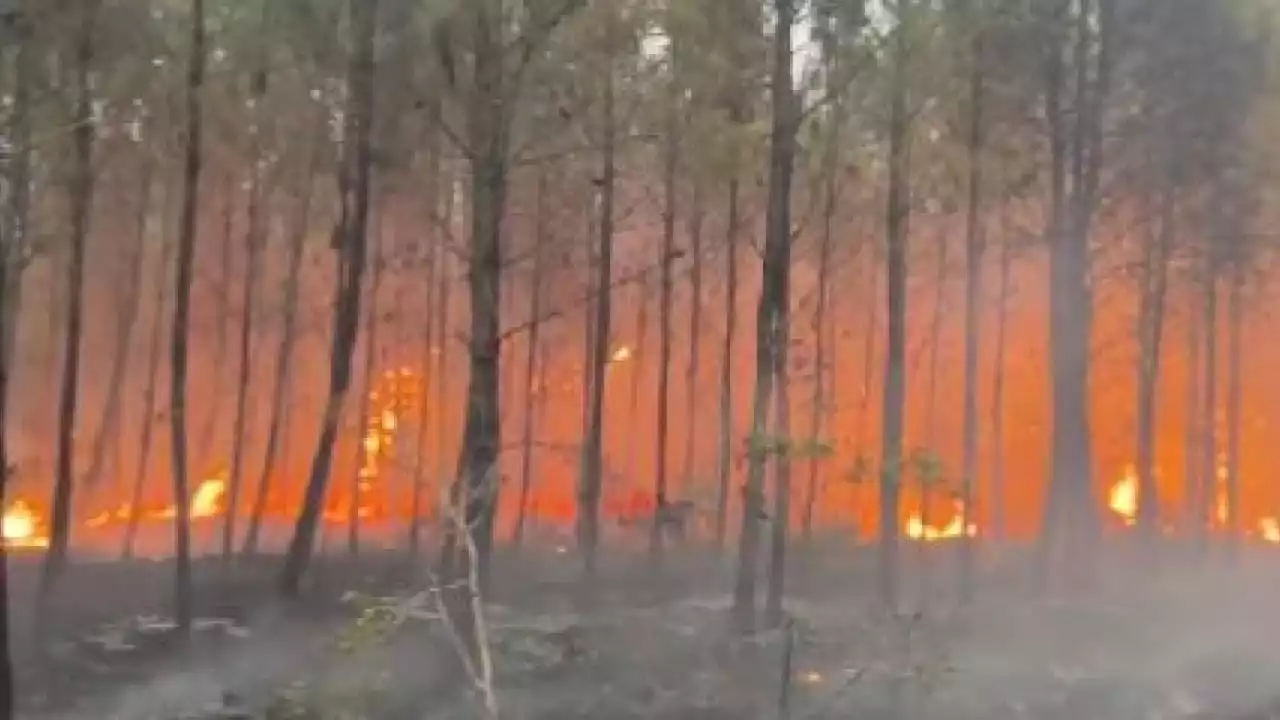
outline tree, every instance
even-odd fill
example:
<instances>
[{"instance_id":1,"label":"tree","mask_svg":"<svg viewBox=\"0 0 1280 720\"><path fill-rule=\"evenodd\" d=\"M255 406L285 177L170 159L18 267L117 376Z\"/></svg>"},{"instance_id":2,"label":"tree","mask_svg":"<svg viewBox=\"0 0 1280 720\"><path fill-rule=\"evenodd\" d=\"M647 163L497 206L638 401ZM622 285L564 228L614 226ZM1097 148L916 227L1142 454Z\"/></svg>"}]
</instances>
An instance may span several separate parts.
<instances>
[{"instance_id":1,"label":"tree","mask_svg":"<svg viewBox=\"0 0 1280 720\"><path fill-rule=\"evenodd\" d=\"M762 286L757 316L757 348L751 431L748 441L748 475L745 487L739 553L733 603L733 622L740 632L749 633L755 625L756 601L756 578L759 548L762 542L760 521L764 514L764 471L772 450L767 419L773 402L785 403L786 397L774 398L775 388L786 368L792 230L790 205L796 148L798 108L792 81L793 48L791 35L798 8L794 0L774 0L774 10L776 15L770 80L772 107L765 249L762 270ZM782 547L775 551L774 583L781 583L784 567L777 555L786 552ZM785 525L788 517L774 517L772 522ZM790 491L785 488L779 490L779 498Z\"/></svg>"},{"instance_id":2,"label":"tree","mask_svg":"<svg viewBox=\"0 0 1280 720\"><path fill-rule=\"evenodd\" d=\"M92 90L90 75L94 61L97 0L82 0L78 5L78 28L74 44L76 97L75 126L72 134L74 147L75 167L69 191L71 224L70 231L71 253L67 271L66 300L68 312L64 341L62 381L59 399L57 464L50 544L42 575L41 597L48 599L67 562L70 541L72 500L74 484L74 434L80 383L80 356L84 306L84 279L94 188L93 152L95 135Z\"/></svg>"},{"instance_id":3,"label":"tree","mask_svg":"<svg viewBox=\"0 0 1280 720\"><path fill-rule=\"evenodd\" d=\"M903 464L903 434L905 415L905 357L907 310L907 262L908 222L911 203L908 171L910 135L908 111L909 42L913 4L910 0L899 0L891 50L888 185L886 217L887 337L882 415L880 487L880 542L879 577L882 600L891 607L896 606L898 594L897 577L899 534L899 503Z\"/></svg>"},{"instance_id":4,"label":"tree","mask_svg":"<svg viewBox=\"0 0 1280 720\"><path fill-rule=\"evenodd\" d=\"M342 156L338 174L341 214L334 231L336 258L335 295L328 393L320 433L313 456L302 509L299 513L280 578L280 591L287 596L296 596L311 557L331 468L338 426L351 382L353 353L358 333L363 278L366 265L372 170L372 127L374 119L374 86L377 67L374 48L378 6L377 0L350 0L348 11L352 40L348 69L349 105L344 115Z\"/></svg>"}]
</instances>

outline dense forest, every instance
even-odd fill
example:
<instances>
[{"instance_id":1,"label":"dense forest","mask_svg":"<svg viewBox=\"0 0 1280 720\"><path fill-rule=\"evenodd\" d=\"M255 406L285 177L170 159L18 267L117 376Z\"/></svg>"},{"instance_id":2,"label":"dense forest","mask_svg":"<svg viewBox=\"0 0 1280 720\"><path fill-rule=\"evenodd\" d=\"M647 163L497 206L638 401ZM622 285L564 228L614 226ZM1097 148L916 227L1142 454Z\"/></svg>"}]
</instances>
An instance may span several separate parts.
<instances>
[{"instance_id":1,"label":"dense forest","mask_svg":"<svg viewBox=\"0 0 1280 720\"><path fill-rule=\"evenodd\" d=\"M1131 610L1188 586L1280 581L1280 493L1270 436L1280 424L1280 345L1272 345L1280 194L1280 7L1256 0L0 0L0 497L4 509L0 720L90 690L68 681L53 639L122 613L163 613L177 639L154 668L211 654L199 630L229 605L277 626L337 595L360 596L358 618L326 606L324 626L376 626L381 662L420 614L446 638L428 704L454 697L461 713L522 718L501 612L556 596L579 618L537 636L558 647L556 667L588 652L591 619L638 604L675 615L680 602L717 592L719 671L737 684L717 716L567 709L527 717L849 717L878 686L866 664L842 681L802 667L810 603L881 628L888 639L869 656L890 666L881 718L1012 717L1007 709L941 713L930 705L956 659L915 658L918 647L1037 602L1122 595ZM301 717L410 717L365 708L352 716L291 695ZM1077 707L1077 717L1140 717ZM1063 629L1058 608L1035 623Z\"/></svg>"}]
</instances>

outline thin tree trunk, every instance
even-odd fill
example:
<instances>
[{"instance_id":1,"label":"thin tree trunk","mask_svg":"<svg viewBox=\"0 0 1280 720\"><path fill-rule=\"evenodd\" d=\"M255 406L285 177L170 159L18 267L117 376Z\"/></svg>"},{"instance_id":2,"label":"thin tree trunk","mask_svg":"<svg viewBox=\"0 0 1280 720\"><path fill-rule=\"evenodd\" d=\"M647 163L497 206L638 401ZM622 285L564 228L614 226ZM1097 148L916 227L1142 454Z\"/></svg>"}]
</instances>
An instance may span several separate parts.
<instances>
[{"instance_id":1,"label":"thin tree trunk","mask_svg":"<svg viewBox=\"0 0 1280 720\"><path fill-rule=\"evenodd\" d=\"M607 58L602 103L603 124L601 181L599 192L598 302L595 315L594 342L591 372L591 403L585 469L578 499L578 539L583 558L584 586L589 592L595 583L600 527L600 508L603 480L603 438L607 367L610 360L610 341L612 305L612 282L616 169L616 133L614 75L612 55ZM606 18L606 38L612 38L612 18ZM613 41L606 39L606 45Z\"/></svg>"},{"instance_id":2,"label":"thin tree trunk","mask_svg":"<svg viewBox=\"0 0 1280 720\"><path fill-rule=\"evenodd\" d=\"M631 439L628 445L626 465L626 477L628 486L634 488L639 486L637 458L641 445L640 438L649 439L642 433L640 419L640 400L643 384L645 364L648 354L647 347L650 286L646 276L641 277L635 286L636 290L636 311L634 323L634 346L630 364L630 386L628 408L628 435Z\"/></svg>"},{"instance_id":3,"label":"thin tree trunk","mask_svg":"<svg viewBox=\"0 0 1280 720\"><path fill-rule=\"evenodd\" d=\"M175 531L176 565L174 597L175 617L184 634L190 631L192 618L191 549L191 525L188 483L188 448L187 423L189 325L192 282L203 157L203 95L205 76L205 0L193 0L186 95L187 129L183 185L183 198L179 231L175 280L175 303L171 341L171 383L170 406L173 495L176 508Z\"/></svg>"},{"instance_id":4,"label":"thin tree trunk","mask_svg":"<svg viewBox=\"0 0 1280 720\"><path fill-rule=\"evenodd\" d=\"M1005 475L1007 456L1005 445L1005 395L1007 335L1009 308L1010 280L1012 265L1012 240L1006 236L1001 243L998 302L991 415L991 438L993 457L992 461L991 500L992 538L999 543L1008 539L1006 504L1007 494Z\"/></svg>"},{"instance_id":5,"label":"thin tree trunk","mask_svg":"<svg viewBox=\"0 0 1280 720\"><path fill-rule=\"evenodd\" d=\"M787 363L789 340L789 333L786 329L787 321L784 317L783 346L775 352L775 372L777 379L777 395L774 407L777 436L787 449L774 457L774 499L772 515L769 569L765 607L765 626L772 630L783 626L783 601L785 596L787 548L790 526L791 477L790 438L790 395Z\"/></svg>"},{"instance_id":6,"label":"thin tree trunk","mask_svg":"<svg viewBox=\"0 0 1280 720\"><path fill-rule=\"evenodd\" d=\"M887 283L886 306L888 331L885 366L880 463L880 540L879 581L882 600L891 608L896 607L898 597L899 503L902 475L905 411L905 355L907 311L907 262L908 224L911 203L909 181L909 119L907 113L908 41L911 7L909 0L902 0L899 5L899 25L894 31L889 130L889 184L886 217L887 253L886 269Z\"/></svg>"},{"instance_id":7,"label":"thin tree trunk","mask_svg":"<svg viewBox=\"0 0 1280 720\"><path fill-rule=\"evenodd\" d=\"M1168 279L1168 256L1174 230L1173 205L1174 200L1171 188L1166 188L1162 193L1158 223L1154 236L1148 238L1143 271L1138 328L1139 346L1137 469L1139 479L1137 525L1148 544L1159 534L1159 507L1158 486L1154 480L1157 404L1164 330L1164 321Z\"/></svg>"},{"instance_id":8,"label":"thin tree trunk","mask_svg":"<svg viewBox=\"0 0 1280 720\"><path fill-rule=\"evenodd\" d=\"M961 567L960 586L961 596L966 602L972 599L974 588L974 541L968 531L974 517L975 491L979 459L978 401L983 309L981 305L986 243L984 181L985 139L985 54L983 29L976 24L982 20L975 17L971 55L968 143L968 201L966 225L966 286L965 309L963 432L961 495Z\"/></svg>"},{"instance_id":9,"label":"thin tree trunk","mask_svg":"<svg viewBox=\"0 0 1280 720\"><path fill-rule=\"evenodd\" d=\"M1243 316L1244 312L1242 295L1244 281L1242 260L1237 259L1231 269L1230 286L1228 296L1228 377L1226 419L1226 465L1226 506L1227 512L1226 529L1229 534L1228 545L1233 551L1238 549L1243 528L1240 515L1240 464L1242 408Z\"/></svg>"},{"instance_id":10,"label":"thin tree trunk","mask_svg":"<svg viewBox=\"0 0 1280 720\"><path fill-rule=\"evenodd\" d=\"M137 532L141 518L141 506L151 472L153 436L157 417L156 399L167 305L169 300L169 273L174 243L162 236L160 252L156 269L156 283L154 301L154 318L147 354L147 379L142 398L143 419L140 430L140 444L128 509L129 511L122 546L122 559L129 560L134 559ZM163 218L172 217L166 209Z\"/></svg>"},{"instance_id":11,"label":"thin tree trunk","mask_svg":"<svg viewBox=\"0 0 1280 720\"><path fill-rule=\"evenodd\" d=\"M376 369L378 354L379 332L379 301L385 261L381 236L383 221L380 217L374 232L374 244L370 258L373 265L364 321L366 334L361 398L358 407L357 421L360 434L356 449L355 468L349 490L350 498L348 509L348 554L354 558L360 553L363 498L372 488L370 484L373 479L386 480L380 477L372 478L365 475L364 469L371 461L368 446L365 441L370 428L370 404L374 381L378 374ZM376 454L371 462L378 463Z\"/></svg>"},{"instance_id":12,"label":"thin tree trunk","mask_svg":"<svg viewBox=\"0 0 1280 720\"><path fill-rule=\"evenodd\" d=\"M134 242L124 260L128 275L122 279L117 297L118 323L107 395L92 448L89 466L84 477L84 487L94 488L101 476L109 447L116 448L120 443L123 388L125 384L125 371L129 364L131 347L140 307L144 263L146 226L150 205L151 179L153 162L149 153L145 153L140 166L137 214L135 218Z\"/></svg>"},{"instance_id":13,"label":"thin tree trunk","mask_svg":"<svg viewBox=\"0 0 1280 720\"><path fill-rule=\"evenodd\" d=\"M374 0L351 0L349 9L355 44L350 60L351 106L346 114L346 130L340 181L342 201L342 215L338 229L337 266L330 371L330 385L319 438L314 453L302 509L299 515L280 578L280 591L287 596L296 596L311 558L331 468L338 426L351 381L352 359L359 326L362 283L366 263L371 184L371 135L373 122L375 61L374 40L378 2Z\"/></svg>"},{"instance_id":14,"label":"thin tree trunk","mask_svg":"<svg viewBox=\"0 0 1280 720\"><path fill-rule=\"evenodd\" d=\"M815 452L824 432L824 422L828 414L830 390L825 382L828 375L828 345L826 331L832 254L834 242L834 221L838 206L837 174L840 162L839 142L843 123L843 104L837 99L828 118L830 125L823 156L823 191L824 195L823 224L819 252L817 301L813 322L815 339L814 360L814 390L810 421L810 440ZM814 452L808 460L808 478L802 524L803 537L806 543L812 540L815 509L820 493L820 478L821 458ZM827 58L828 75L834 74L834 59Z\"/></svg>"},{"instance_id":15,"label":"thin tree trunk","mask_svg":"<svg viewBox=\"0 0 1280 720\"><path fill-rule=\"evenodd\" d=\"M1201 466L1201 479L1204 489L1201 506L1198 510L1198 516L1201 527L1201 537L1207 541L1209 530L1219 527L1217 508L1221 490L1218 475L1218 445L1216 427L1218 404L1217 392L1218 378L1218 315L1217 270L1210 259L1203 287L1202 323L1203 333L1202 339L1204 351L1203 402L1200 412L1202 425Z\"/></svg>"},{"instance_id":16,"label":"thin tree trunk","mask_svg":"<svg viewBox=\"0 0 1280 720\"><path fill-rule=\"evenodd\" d=\"M214 436L221 411L226 379L226 358L231 341L232 327L231 310L232 279L234 272L232 265L232 245L235 213L236 185L233 173L228 171L222 181L222 224L219 245L219 271L218 288L213 301L216 327L215 347L212 359L212 384L211 399L196 437L195 454L203 463L214 447Z\"/></svg>"},{"instance_id":17,"label":"thin tree trunk","mask_svg":"<svg viewBox=\"0 0 1280 720\"><path fill-rule=\"evenodd\" d=\"M733 377L737 323L738 283L738 237L740 230L740 212L739 208L740 180L736 172L729 178L726 201L726 238L725 249L726 273L725 325L720 364L719 444L717 470L717 498L715 526L717 549L723 553L727 542L728 512L733 461L734 410L733 401Z\"/></svg>"},{"instance_id":18,"label":"thin tree trunk","mask_svg":"<svg viewBox=\"0 0 1280 720\"><path fill-rule=\"evenodd\" d=\"M253 354L254 314L257 303L261 258L264 248L265 223L263 215L269 192L263 188L261 108L266 82L255 80L250 111L250 161L247 228L245 234L245 268L241 295L242 309L239 345L238 374L232 445L232 458L227 493L227 505L223 520L222 557L228 564L233 558L236 539L237 520L240 512L246 450L249 401L253 372ZM262 0L257 74L265 74L266 50L263 44L267 27L269 0Z\"/></svg>"},{"instance_id":19,"label":"thin tree trunk","mask_svg":"<svg viewBox=\"0 0 1280 720\"><path fill-rule=\"evenodd\" d=\"M664 533L662 519L665 515L668 502L668 454L670 410L670 379L672 348L672 264L675 259L675 226L677 210L676 184L679 171L680 133L678 81L674 48L672 51L673 76L670 80L666 126L667 137L663 163L664 206L662 224L659 313L660 317L660 336L657 411L657 443L655 461L654 511L650 529L649 547L651 563L656 570L662 567L664 556Z\"/></svg>"},{"instance_id":20,"label":"thin tree trunk","mask_svg":"<svg viewBox=\"0 0 1280 720\"><path fill-rule=\"evenodd\" d=\"M1203 349L1202 334L1202 313L1198 311L1193 297L1188 308L1187 357L1186 420L1185 427L1184 487L1186 502L1184 513L1187 533L1199 543L1204 529L1203 514L1205 486L1200 470L1200 451L1203 441L1201 430L1204 420L1201 416L1203 379L1202 370Z\"/></svg>"},{"instance_id":21,"label":"thin tree trunk","mask_svg":"<svg viewBox=\"0 0 1280 720\"><path fill-rule=\"evenodd\" d=\"M492 0L485 0L472 10L470 39L472 52L471 85L466 102L471 171L470 204L470 255L467 269L470 319L468 351L469 377L462 442L443 549L444 577L452 582L470 577L472 567L479 587L467 587L470 582L461 582L450 603L470 657L479 668L479 641L475 635L474 594L486 595L489 587L494 515L500 492L497 464L501 427L499 387L503 216L508 192L510 113L505 96L506 80L502 23ZM465 542L460 537L464 532L470 536Z\"/></svg>"},{"instance_id":22,"label":"thin tree trunk","mask_svg":"<svg viewBox=\"0 0 1280 720\"><path fill-rule=\"evenodd\" d=\"M9 376L12 358L12 325L18 320L11 303L17 295L11 288L20 281L15 266L20 262L27 233L28 172L30 131L29 122L29 61L33 30L30 19L20 14L14 19L12 28L18 40L18 49L15 64L15 94L10 129L18 145L16 156L8 163L0 162L0 178L7 187L4 195L8 197L7 217L0 219L0 340L4 345L0 350L0 508L8 507L8 485L10 466L7 438ZM0 542L0 720L14 720L16 713L16 694L10 637L11 633L7 543Z\"/></svg>"},{"instance_id":23,"label":"thin tree trunk","mask_svg":"<svg viewBox=\"0 0 1280 720\"><path fill-rule=\"evenodd\" d=\"M686 387L685 442L681 481L686 489L696 487L699 481L694 476L697 464L696 444L699 431L698 413L700 394L696 391L701 357L701 338L703 291L702 267L703 257L703 224L704 218L703 195L703 183L695 177L688 226L691 260L691 283L689 339L689 355L686 376Z\"/></svg>"},{"instance_id":24,"label":"thin tree trunk","mask_svg":"<svg viewBox=\"0 0 1280 720\"><path fill-rule=\"evenodd\" d=\"M283 451L288 427L285 416L291 397L290 388L292 360L298 333L298 310L302 270L306 241L311 226L309 220L319 162L321 158L320 144L316 142L314 146L308 150L301 192L289 239L285 282L283 290L283 312L281 337L274 365L270 416L261 468L246 532L242 554L249 557L258 553L262 524L271 490L271 482L279 460L285 456Z\"/></svg>"},{"instance_id":25,"label":"thin tree trunk","mask_svg":"<svg viewBox=\"0 0 1280 720\"><path fill-rule=\"evenodd\" d=\"M431 392L437 379L433 377L432 366L434 356L433 348L444 340L443 330L436 322L437 289L443 280L443 256L446 250L438 237L434 234L427 239L426 295L428 316L424 325L421 366L419 428L411 500L411 513L408 539L411 555L416 558L420 554L425 491L427 482L429 431L432 418L431 409ZM428 156L430 164L425 202L431 219L439 216L442 192L441 134L433 129L429 138ZM440 102L437 98L432 101L434 115Z\"/></svg>"},{"instance_id":26,"label":"thin tree trunk","mask_svg":"<svg viewBox=\"0 0 1280 720\"><path fill-rule=\"evenodd\" d=\"M540 426L536 418L535 400L547 392L547 388L538 382L538 353L541 341L541 321L543 310L543 280L548 224L548 180L546 167L540 164L537 176L534 239L535 243L533 267L530 285L529 333L524 367L523 412L521 473L517 512L512 543L518 548L522 546L525 532L526 521L533 481L534 459L533 437L535 432Z\"/></svg>"},{"instance_id":27,"label":"thin tree trunk","mask_svg":"<svg viewBox=\"0 0 1280 720\"><path fill-rule=\"evenodd\" d=\"M765 513L764 478L766 462L773 445L767 437L769 412L774 400L774 385L786 368L788 339L789 281L792 230L790 204L796 145L797 120L792 75L793 45L792 32L797 10L793 0L775 0L774 6L777 18L773 42L773 58L771 74L772 102L769 179L761 292L757 319L756 386L754 394L747 483L744 493L741 535L732 609L733 623L739 632L750 633L755 625L758 559L762 538L760 522ZM781 564L774 567L777 580L770 578L770 587L781 582ZM787 517L775 517L774 523L787 525Z\"/></svg>"},{"instance_id":28,"label":"thin tree trunk","mask_svg":"<svg viewBox=\"0 0 1280 720\"><path fill-rule=\"evenodd\" d=\"M84 279L94 193L93 153L95 137L92 104L91 71L95 53L94 38L98 0L81 0L78 36L75 45L76 122L72 134L74 146L74 172L69 191L71 223L71 251L67 279L67 325L64 338L63 363L57 430L57 454L56 481L51 522L50 546L45 559L41 581L41 599L48 598L67 563L70 543L72 498L75 480L73 461L75 425L78 406L82 332L84 309Z\"/></svg>"}]
</instances>

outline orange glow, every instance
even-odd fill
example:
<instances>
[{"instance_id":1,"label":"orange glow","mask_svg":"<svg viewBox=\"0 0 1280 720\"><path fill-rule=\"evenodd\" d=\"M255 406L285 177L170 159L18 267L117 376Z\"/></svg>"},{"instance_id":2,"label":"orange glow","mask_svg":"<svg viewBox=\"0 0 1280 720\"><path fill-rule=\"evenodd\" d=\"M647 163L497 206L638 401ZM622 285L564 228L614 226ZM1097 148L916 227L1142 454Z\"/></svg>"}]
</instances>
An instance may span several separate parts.
<instances>
[{"instance_id":1,"label":"orange glow","mask_svg":"<svg viewBox=\"0 0 1280 720\"><path fill-rule=\"evenodd\" d=\"M2 530L5 544L10 547L48 547L50 538L41 531L42 522L39 517L25 501L17 499L3 513Z\"/></svg>"},{"instance_id":2,"label":"orange glow","mask_svg":"<svg viewBox=\"0 0 1280 720\"><path fill-rule=\"evenodd\" d=\"M1258 525L1259 536L1266 542L1272 544L1280 544L1280 520L1273 516L1260 518Z\"/></svg>"},{"instance_id":3,"label":"orange glow","mask_svg":"<svg viewBox=\"0 0 1280 720\"><path fill-rule=\"evenodd\" d=\"M1139 499L1139 481L1134 465L1126 465L1124 475L1111 486L1108 495L1108 508L1121 519L1126 526L1132 526L1136 524Z\"/></svg>"},{"instance_id":4,"label":"orange glow","mask_svg":"<svg viewBox=\"0 0 1280 720\"><path fill-rule=\"evenodd\" d=\"M918 510L908 517L905 528L906 536L912 540L928 542L935 542L959 539L966 535L971 538L977 536L978 532L977 523L971 522L964 528L964 504L957 500L954 505L952 517L946 525L941 527L925 524Z\"/></svg>"}]
</instances>

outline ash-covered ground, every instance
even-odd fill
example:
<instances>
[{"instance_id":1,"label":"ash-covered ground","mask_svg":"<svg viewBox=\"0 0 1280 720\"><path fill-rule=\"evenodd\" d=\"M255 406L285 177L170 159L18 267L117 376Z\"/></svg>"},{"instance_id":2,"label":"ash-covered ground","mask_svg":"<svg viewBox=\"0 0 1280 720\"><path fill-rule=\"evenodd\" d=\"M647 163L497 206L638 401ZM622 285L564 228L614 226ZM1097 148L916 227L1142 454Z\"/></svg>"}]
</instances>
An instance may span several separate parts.
<instances>
[{"instance_id":1,"label":"ash-covered ground","mask_svg":"<svg viewBox=\"0 0 1280 720\"><path fill-rule=\"evenodd\" d=\"M1242 548L1238 556L1179 554L1140 564L1120 550L1072 585L1042 592L1027 549L986 549L974 602L958 603L955 548L941 545L905 552L903 604L897 614L884 611L875 587L875 550L832 541L794 555L787 628L743 641L727 630L731 561L695 548L670 553L663 574L655 579L643 554L611 552L590 609L579 600L576 558L553 545L499 557L487 615L500 717L557 720L837 718L927 720L1219 718L1233 720L1280 718L1280 636L1273 630L1280 587L1280 551ZM319 559L306 600L282 604L273 594L278 558L261 558L228 568L215 558L197 564L199 626L188 644L175 643L168 619L171 565L166 562L80 563L66 577L44 638L36 635L32 604L37 558L13 559L15 646L25 717L34 720L166 720L215 717L399 720L481 717L475 692L454 670L453 645L437 618L423 562L390 552Z\"/></svg>"}]
</instances>

